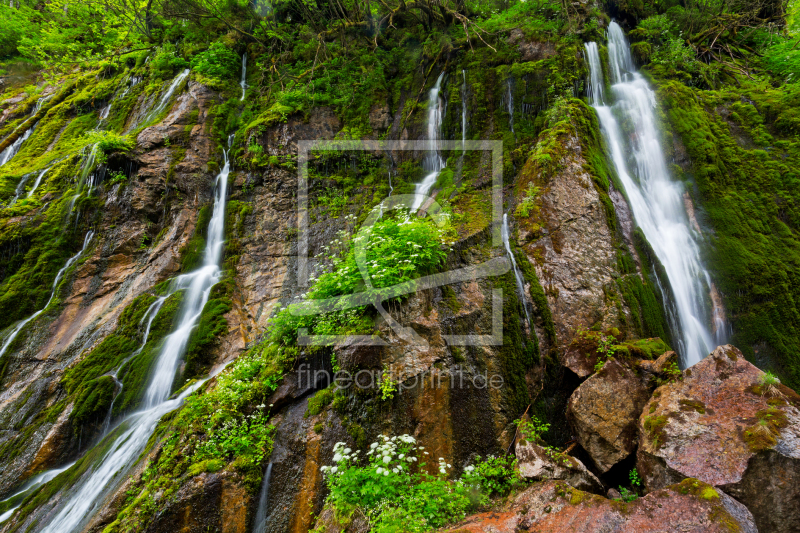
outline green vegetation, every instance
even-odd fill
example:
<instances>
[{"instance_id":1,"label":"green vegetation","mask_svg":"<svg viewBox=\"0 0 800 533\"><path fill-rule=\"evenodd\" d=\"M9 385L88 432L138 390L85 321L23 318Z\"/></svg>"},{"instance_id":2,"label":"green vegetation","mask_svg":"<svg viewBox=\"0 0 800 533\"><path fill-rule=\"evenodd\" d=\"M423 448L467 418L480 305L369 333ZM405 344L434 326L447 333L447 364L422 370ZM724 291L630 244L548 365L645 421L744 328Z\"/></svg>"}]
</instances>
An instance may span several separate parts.
<instances>
[{"instance_id":1,"label":"green vegetation","mask_svg":"<svg viewBox=\"0 0 800 533\"><path fill-rule=\"evenodd\" d=\"M345 520L358 511L369 518L375 532L405 531L410 532L423 532L449 524L463 518L467 512L487 504L489 496L507 494L518 481L514 470L515 460L507 458L489 457L473 466L466 467L461 478L453 482L447 479L452 467L441 457L435 465L438 475L429 474L426 468L430 454L409 435L390 437L379 435L379 442L374 442L362 456L361 450L353 451L343 443L337 443L334 448L333 466L322 466L330 492L328 499L338 517Z\"/></svg>"}]
</instances>

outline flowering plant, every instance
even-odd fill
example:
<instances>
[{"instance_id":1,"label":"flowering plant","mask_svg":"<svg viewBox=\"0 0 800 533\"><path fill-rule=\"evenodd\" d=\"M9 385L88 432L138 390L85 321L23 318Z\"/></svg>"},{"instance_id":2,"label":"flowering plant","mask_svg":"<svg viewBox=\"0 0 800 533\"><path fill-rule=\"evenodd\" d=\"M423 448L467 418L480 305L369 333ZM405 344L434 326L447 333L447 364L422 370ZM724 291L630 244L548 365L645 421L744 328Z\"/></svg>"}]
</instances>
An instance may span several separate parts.
<instances>
[{"instance_id":1,"label":"flowering plant","mask_svg":"<svg viewBox=\"0 0 800 533\"><path fill-rule=\"evenodd\" d=\"M371 530L378 533L401 532L421 532L440 527L463 518L469 510L488 504L488 495L510 487L509 483L501 483L496 478L504 474L516 480L512 461L491 458L491 462L479 462L476 466L465 466L463 476L456 480L447 480L454 467L443 458L437 458L437 475L430 475L425 469L428 452L410 435L388 437L381 435L362 456L359 450L354 451L341 442L334 446L333 466L322 466L330 492L329 501L339 514L347 514L359 509L371 522ZM511 470L498 469L500 461L503 465Z\"/></svg>"}]
</instances>

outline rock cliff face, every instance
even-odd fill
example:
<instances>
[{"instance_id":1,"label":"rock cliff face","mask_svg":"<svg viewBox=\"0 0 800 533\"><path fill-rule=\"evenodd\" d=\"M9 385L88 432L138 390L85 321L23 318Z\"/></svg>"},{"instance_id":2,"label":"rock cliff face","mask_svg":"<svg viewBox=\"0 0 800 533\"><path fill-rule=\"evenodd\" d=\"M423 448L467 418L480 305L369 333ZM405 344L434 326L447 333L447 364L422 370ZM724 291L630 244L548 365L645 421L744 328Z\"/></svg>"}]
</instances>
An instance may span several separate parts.
<instances>
[{"instance_id":1,"label":"rock cliff face","mask_svg":"<svg viewBox=\"0 0 800 533\"><path fill-rule=\"evenodd\" d=\"M671 350L654 271L622 193L610 181L596 116L583 100L560 97L551 114L542 99L554 69L577 65L578 48L564 50L515 30L507 41L523 72L511 60L465 73L470 64L453 53L441 89L441 137L504 139L506 153L497 161L483 153L442 152L448 167L428 192L448 216L449 232L437 246L443 257L435 272L473 272L491 264L492 274L448 278L384 301L388 315L364 311L369 333L353 344L311 346L297 342L301 330L293 331L291 347L268 344L287 305L303 301L311 289L299 279L300 254L307 253L310 273L318 276L347 259L345 252L332 261L325 256L355 234L372 208L387 196L412 193L423 178L422 151L352 151L315 154L310 164L308 192L301 189L296 155L299 141L313 139L428 140L429 111L422 104L438 73L436 61L396 82L398 88L365 106L362 118L326 105L253 114L258 105L193 74L167 100L157 119L146 122L164 92L154 80L132 82L142 65L121 67L113 81L93 72L70 78L37 113L39 133L0 174L0 302L9 313L0 319L7 335L31 316L0 358L0 499L0 514L16 509L0 527L0 533L36 530L49 522L73 492L103 460L126 417L144 406L143 394L157 353L180 319L185 291L170 292L172 282L201 265L223 151L230 156L222 273L198 319L174 379L173 393L227 364L261 356L277 370L263 381L244 371L234 379L251 387L232 394L244 421L256 419L268 434L252 465L242 463L250 448L196 461L202 447L235 425L207 413L193 425L181 416L201 409L196 402L165 415L140 456L119 471L80 528L83 532L253 532L257 514L265 519L263 532L367 531L366 518L340 524L326 501L328 489L320 466L332 464L336 442L363 449L380 435L410 435L434 457L452 465L454 479L479 457L516 455L520 483L512 497L454 527L453 531L661 531L665 522L682 531L790 531L798 521L800 416L797 394L786 387L763 388L760 373L731 346L720 347L708 359L681 374ZM602 498L635 459L646 486L634 502ZM37 98L33 94L3 99L0 130L28 115ZM95 155L84 134L105 125L130 141ZM39 193L9 206L19 184L44 169L47 177ZM552 423L552 431L526 437L514 422L528 413ZM192 398L209 397L229 375L215 375ZM500 243L493 220L507 214L509 242ZM75 464L47 483L31 485L41 473ZM562 89L565 96L586 74L583 64ZM493 188L493 163L503 168L504 186ZM341 391L332 378L346 374L355 380ZM430 200L412 220L438 212ZM600 342L613 344L617 357L602 353ZM513 100L524 101L515 126ZM307 194L308 212L299 214L300 198ZM302 241L299 221L309 223ZM437 475L434 459L425 468Z\"/></svg>"}]
</instances>

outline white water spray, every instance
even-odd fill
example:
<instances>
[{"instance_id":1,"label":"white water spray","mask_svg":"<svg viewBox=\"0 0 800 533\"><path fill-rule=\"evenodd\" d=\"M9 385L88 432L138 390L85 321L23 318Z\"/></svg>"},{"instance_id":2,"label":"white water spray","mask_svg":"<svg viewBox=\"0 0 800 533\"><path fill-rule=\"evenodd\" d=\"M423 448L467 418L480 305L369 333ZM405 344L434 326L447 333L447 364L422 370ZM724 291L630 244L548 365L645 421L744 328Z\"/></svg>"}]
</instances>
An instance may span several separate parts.
<instances>
[{"instance_id":1,"label":"white water spray","mask_svg":"<svg viewBox=\"0 0 800 533\"><path fill-rule=\"evenodd\" d=\"M64 274L68 268L74 264L86 249L95 232L89 231L85 237L82 248L78 253L71 257L59 271L53 283L51 295L48 301L43 308L36 312L32 315L18 323L6 338L0 350L0 356L4 355L5 352L24 326L33 320L43 312L49 306L56 294L58 286Z\"/></svg>"},{"instance_id":2,"label":"white water spray","mask_svg":"<svg viewBox=\"0 0 800 533\"><path fill-rule=\"evenodd\" d=\"M96 469L66 501L55 516L41 533L72 533L81 529L101 506L104 498L113 488L115 479L125 477L118 475L130 466L144 449L161 416L180 406L184 398L198 388L203 382L196 383L175 399L168 400L179 361L183 355L190 335L198 320L212 288L221 276L220 266L224 241L224 223L228 176L230 171L229 151L233 136L228 139L228 150L223 151L224 165L216 180L216 191L212 216L207 232L207 241L203 266L193 272L178 277L173 284L173 290L187 289L182 304L180 319L177 328L164 339L164 343L156 358L155 368L145 394L144 410L130 415L123 423L127 426L119 435Z\"/></svg>"},{"instance_id":3,"label":"white water spray","mask_svg":"<svg viewBox=\"0 0 800 533\"><path fill-rule=\"evenodd\" d=\"M507 111L509 115L509 126L512 133L515 133L514 128L514 111L513 88L513 78L509 77L506 83L506 101Z\"/></svg>"},{"instance_id":4,"label":"white water spray","mask_svg":"<svg viewBox=\"0 0 800 533\"><path fill-rule=\"evenodd\" d=\"M423 169L428 173L421 182L416 185L415 190L416 197L412 206L412 211L419 209L436 181L439 174L445 166L445 162L441 155L439 142L441 134L441 127L445 112L445 103L440 97L441 86L444 76L444 71L439 76L433 88L429 91L427 133L428 139L428 149L423 160Z\"/></svg>"},{"instance_id":5,"label":"white water spray","mask_svg":"<svg viewBox=\"0 0 800 533\"><path fill-rule=\"evenodd\" d=\"M630 48L620 26L613 21L609 27L609 66L613 97L606 98L601 63L596 43L587 43L585 47L590 69L591 98L609 146L611 158L627 195L637 225L641 228L666 272L677 317L672 326L684 368L701 361L714 347L709 328L711 315L705 301L710 289L707 284L708 274L701 261L697 234L691 229L683 200L683 189L680 183L672 180L660 143L654 110L656 105L655 94L646 81L635 69L630 53ZM615 115L623 116L633 129L632 133L624 135ZM627 153L631 156L632 163L629 168Z\"/></svg>"}]
</instances>

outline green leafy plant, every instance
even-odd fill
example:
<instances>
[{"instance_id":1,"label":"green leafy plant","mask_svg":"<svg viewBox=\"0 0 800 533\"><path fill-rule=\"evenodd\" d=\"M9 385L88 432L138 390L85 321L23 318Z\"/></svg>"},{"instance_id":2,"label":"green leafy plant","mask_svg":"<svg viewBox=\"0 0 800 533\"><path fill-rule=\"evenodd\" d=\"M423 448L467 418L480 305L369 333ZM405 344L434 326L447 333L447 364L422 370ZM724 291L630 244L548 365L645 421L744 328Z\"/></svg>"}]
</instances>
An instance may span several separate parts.
<instances>
[{"instance_id":1,"label":"green leafy plant","mask_svg":"<svg viewBox=\"0 0 800 533\"><path fill-rule=\"evenodd\" d=\"M209 49L196 55L192 60L192 67L195 71L207 76L222 79L234 78L239 69L241 59L232 49L220 42L211 43Z\"/></svg>"},{"instance_id":2,"label":"green leafy plant","mask_svg":"<svg viewBox=\"0 0 800 533\"><path fill-rule=\"evenodd\" d=\"M383 372L381 376L379 385L381 397L384 401L393 399L396 391L397 391L397 382L391 378L391 374L387 368L384 368Z\"/></svg>"},{"instance_id":3,"label":"green leafy plant","mask_svg":"<svg viewBox=\"0 0 800 533\"><path fill-rule=\"evenodd\" d=\"M638 491L642 484L637 470L634 468L629 472L630 488L619 486L619 490L621 497L616 499L621 501L630 502L635 501L638 497Z\"/></svg>"},{"instance_id":4,"label":"green leafy plant","mask_svg":"<svg viewBox=\"0 0 800 533\"><path fill-rule=\"evenodd\" d=\"M536 198L542 190L531 182L526 190L526 194L517 206L515 210L515 217L520 218L527 218L532 213L538 213L539 208L536 204Z\"/></svg>"},{"instance_id":5,"label":"green leafy plant","mask_svg":"<svg viewBox=\"0 0 800 533\"><path fill-rule=\"evenodd\" d=\"M91 130L85 134L85 140L91 144L96 144L98 149L106 153L116 151L129 151L134 147L135 143L129 136L125 136L111 131L97 130Z\"/></svg>"},{"instance_id":6,"label":"green leafy plant","mask_svg":"<svg viewBox=\"0 0 800 533\"><path fill-rule=\"evenodd\" d=\"M527 419L519 419L512 422L517 425L518 432L526 438L536 443L543 442L542 436L549 430L551 425L539 420L536 416L532 416Z\"/></svg>"}]
</instances>

